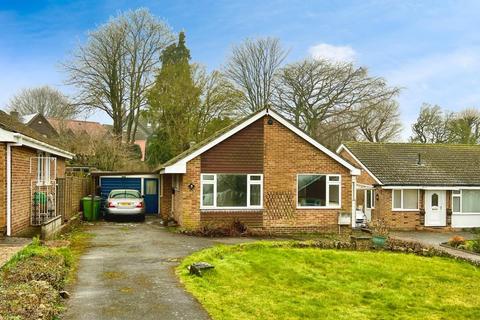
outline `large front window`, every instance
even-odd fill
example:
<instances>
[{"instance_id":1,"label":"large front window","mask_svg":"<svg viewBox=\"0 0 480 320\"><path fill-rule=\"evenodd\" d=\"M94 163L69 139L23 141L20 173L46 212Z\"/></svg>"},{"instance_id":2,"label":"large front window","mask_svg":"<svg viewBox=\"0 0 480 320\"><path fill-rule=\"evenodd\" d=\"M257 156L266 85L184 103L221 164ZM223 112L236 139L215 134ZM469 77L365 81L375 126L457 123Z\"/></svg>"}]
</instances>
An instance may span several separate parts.
<instances>
[{"instance_id":1,"label":"large front window","mask_svg":"<svg viewBox=\"0 0 480 320\"><path fill-rule=\"evenodd\" d=\"M460 190L456 190L452 191L452 209L453 213L480 213L480 190L476 189L464 189Z\"/></svg>"},{"instance_id":2,"label":"large front window","mask_svg":"<svg viewBox=\"0 0 480 320\"><path fill-rule=\"evenodd\" d=\"M304 208L317 208L326 207L339 208L341 204L341 191L340 175L305 174L299 174L297 178L297 206Z\"/></svg>"},{"instance_id":3,"label":"large front window","mask_svg":"<svg viewBox=\"0 0 480 320\"><path fill-rule=\"evenodd\" d=\"M202 188L201 193L201 207L206 208L262 208L263 178L262 174L202 174L201 177Z\"/></svg>"},{"instance_id":4,"label":"large front window","mask_svg":"<svg viewBox=\"0 0 480 320\"><path fill-rule=\"evenodd\" d=\"M394 210L418 210L418 189L396 189L392 191L393 197L392 202Z\"/></svg>"}]
</instances>

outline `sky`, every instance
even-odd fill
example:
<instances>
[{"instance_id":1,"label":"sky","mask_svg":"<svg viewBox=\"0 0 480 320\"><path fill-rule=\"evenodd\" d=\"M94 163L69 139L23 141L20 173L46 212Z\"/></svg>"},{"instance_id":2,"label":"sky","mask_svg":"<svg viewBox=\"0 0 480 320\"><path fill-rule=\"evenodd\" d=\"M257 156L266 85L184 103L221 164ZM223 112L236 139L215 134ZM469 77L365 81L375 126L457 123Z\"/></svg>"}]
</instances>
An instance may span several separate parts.
<instances>
[{"instance_id":1,"label":"sky","mask_svg":"<svg viewBox=\"0 0 480 320\"><path fill-rule=\"evenodd\" d=\"M71 52L86 39L88 31L94 29L122 11L144 7L169 24L174 32L185 31L193 62L204 64L210 70L222 68L232 47L246 38L270 36L279 38L289 53L286 63L310 57L354 62L358 66L366 67L372 75L384 77L390 85L402 87L402 92L398 98L404 130L401 138L408 139L410 127L423 103L437 104L450 111L456 111L469 107L480 107L480 1L445 0L419 1L400 0L396 1L362 0L354 1L316 0L286 1L252 0L219 1L119 0L54 1L40 0L0 0L0 108L5 109L11 97L24 88L46 85L53 86L68 94L73 94L74 90L64 84L67 75L62 71L61 63L69 59ZM107 115L98 112L89 116L89 119L106 123L112 122Z\"/></svg>"}]
</instances>

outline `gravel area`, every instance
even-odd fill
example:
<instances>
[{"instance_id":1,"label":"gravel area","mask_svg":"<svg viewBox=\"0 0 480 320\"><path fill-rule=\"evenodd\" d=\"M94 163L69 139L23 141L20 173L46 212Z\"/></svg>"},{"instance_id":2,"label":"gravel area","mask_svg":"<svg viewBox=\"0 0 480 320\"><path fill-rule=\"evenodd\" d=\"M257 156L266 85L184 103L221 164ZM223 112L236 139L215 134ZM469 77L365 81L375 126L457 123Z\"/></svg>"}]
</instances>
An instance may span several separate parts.
<instances>
[{"instance_id":1,"label":"gravel area","mask_svg":"<svg viewBox=\"0 0 480 320\"><path fill-rule=\"evenodd\" d=\"M12 256L23 248L31 242L31 239L23 238L6 238L4 239L0 239L0 267L4 265Z\"/></svg>"}]
</instances>

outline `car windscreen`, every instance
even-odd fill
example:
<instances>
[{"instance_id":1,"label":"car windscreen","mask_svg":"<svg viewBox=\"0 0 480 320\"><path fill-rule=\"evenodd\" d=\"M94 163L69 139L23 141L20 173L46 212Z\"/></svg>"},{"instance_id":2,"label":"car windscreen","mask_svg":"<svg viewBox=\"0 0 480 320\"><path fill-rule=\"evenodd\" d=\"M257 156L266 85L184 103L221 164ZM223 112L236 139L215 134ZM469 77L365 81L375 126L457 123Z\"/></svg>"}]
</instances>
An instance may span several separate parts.
<instances>
[{"instance_id":1,"label":"car windscreen","mask_svg":"<svg viewBox=\"0 0 480 320\"><path fill-rule=\"evenodd\" d=\"M116 191L112 191L109 195L109 198L122 198L133 199L137 199L141 197L139 192L134 190L114 190Z\"/></svg>"}]
</instances>

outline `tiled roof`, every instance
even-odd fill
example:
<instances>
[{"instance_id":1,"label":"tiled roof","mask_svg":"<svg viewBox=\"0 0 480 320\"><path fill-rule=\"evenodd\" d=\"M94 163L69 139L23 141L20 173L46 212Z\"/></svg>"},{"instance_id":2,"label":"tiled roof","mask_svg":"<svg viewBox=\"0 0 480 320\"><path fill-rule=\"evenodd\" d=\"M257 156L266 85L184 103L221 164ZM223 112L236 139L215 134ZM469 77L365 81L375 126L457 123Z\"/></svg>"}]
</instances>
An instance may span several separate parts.
<instances>
[{"instance_id":1,"label":"tiled roof","mask_svg":"<svg viewBox=\"0 0 480 320\"><path fill-rule=\"evenodd\" d=\"M76 136L83 135L87 135L93 137L101 137L105 136L108 132L108 128L98 122L75 120L48 118L49 123L54 127L56 131L60 133L63 132L70 131Z\"/></svg>"},{"instance_id":2,"label":"tiled roof","mask_svg":"<svg viewBox=\"0 0 480 320\"><path fill-rule=\"evenodd\" d=\"M0 110L0 127L6 130L13 132L19 133L29 137L48 144L55 147L62 148L59 144L43 136L43 135L22 123L15 118Z\"/></svg>"},{"instance_id":3,"label":"tiled roof","mask_svg":"<svg viewBox=\"0 0 480 320\"><path fill-rule=\"evenodd\" d=\"M480 186L480 145L439 144L392 143L351 142L347 142L343 145L378 179L385 185L453 186Z\"/></svg>"}]
</instances>

